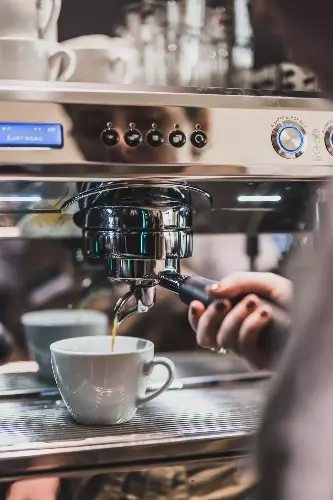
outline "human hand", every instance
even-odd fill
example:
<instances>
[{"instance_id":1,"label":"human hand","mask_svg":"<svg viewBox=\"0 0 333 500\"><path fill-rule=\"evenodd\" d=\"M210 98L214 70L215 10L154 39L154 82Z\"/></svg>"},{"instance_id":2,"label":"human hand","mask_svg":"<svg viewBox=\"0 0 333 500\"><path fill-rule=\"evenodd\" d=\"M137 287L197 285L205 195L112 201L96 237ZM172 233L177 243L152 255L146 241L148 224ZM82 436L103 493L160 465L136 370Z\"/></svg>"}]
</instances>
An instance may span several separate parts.
<instances>
[{"instance_id":1,"label":"human hand","mask_svg":"<svg viewBox=\"0 0 333 500\"><path fill-rule=\"evenodd\" d=\"M50 478L33 479L29 480L19 481L15 483L11 486L7 495L6 500L56 500L60 483L60 480L57 478Z\"/></svg>"},{"instance_id":2,"label":"human hand","mask_svg":"<svg viewBox=\"0 0 333 500\"><path fill-rule=\"evenodd\" d=\"M258 348L257 342L259 335L263 329L273 319L273 311L269 304L261 299L265 299L287 309L292 299L292 285L289 280L270 273L255 273L246 272L233 274L224 279L217 285L209 288L206 292L221 300L209 306L206 310L201 302L193 301L189 309L189 321L197 336L197 341L200 346L206 348L231 350L247 359L252 364L261 369L269 366L272 360L267 358L267 354ZM232 308L229 299L246 295L243 299Z\"/></svg>"}]
</instances>

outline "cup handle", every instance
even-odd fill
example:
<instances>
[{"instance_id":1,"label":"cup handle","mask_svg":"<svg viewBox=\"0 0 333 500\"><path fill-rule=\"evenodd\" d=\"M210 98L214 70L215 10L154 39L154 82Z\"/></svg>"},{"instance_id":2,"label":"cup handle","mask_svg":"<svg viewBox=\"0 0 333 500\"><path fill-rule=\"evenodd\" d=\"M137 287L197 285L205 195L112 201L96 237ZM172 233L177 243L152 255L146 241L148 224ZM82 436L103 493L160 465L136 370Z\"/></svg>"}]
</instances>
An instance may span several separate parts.
<instances>
[{"instance_id":1,"label":"cup handle","mask_svg":"<svg viewBox=\"0 0 333 500\"><path fill-rule=\"evenodd\" d=\"M50 28L52 26L57 23L60 15L61 10L62 2L61 0L52 0L52 5L48 20L45 26L40 28L40 32L43 38L47 32ZM41 3L44 0L40 0Z\"/></svg>"},{"instance_id":2,"label":"cup handle","mask_svg":"<svg viewBox=\"0 0 333 500\"><path fill-rule=\"evenodd\" d=\"M151 372L155 366L160 365L166 367L168 371L168 375L167 379L163 385L158 389L152 393L148 394L141 398L138 398L137 402L137 406L140 406L154 399L163 393L169 388L172 383L174 379L175 373L175 367L171 360L167 358L163 357L155 357L149 365L149 370L151 374Z\"/></svg>"},{"instance_id":3,"label":"cup handle","mask_svg":"<svg viewBox=\"0 0 333 500\"><path fill-rule=\"evenodd\" d=\"M50 58L50 62L51 66L57 62L60 58L62 61L62 68L60 74L55 72L58 68L51 69L51 82L56 80L64 82L70 80L74 73L76 68L76 55L73 51L62 49L51 53Z\"/></svg>"},{"instance_id":4,"label":"cup handle","mask_svg":"<svg viewBox=\"0 0 333 500\"><path fill-rule=\"evenodd\" d=\"M118 64L122 64L122 84L130 84L134 82L135 82L136 69L134 64L133 64L124 57L117 57L117 59L110 60L110 64L112 71L114 68L114 63Z\"/></svg>"}]
</instances>

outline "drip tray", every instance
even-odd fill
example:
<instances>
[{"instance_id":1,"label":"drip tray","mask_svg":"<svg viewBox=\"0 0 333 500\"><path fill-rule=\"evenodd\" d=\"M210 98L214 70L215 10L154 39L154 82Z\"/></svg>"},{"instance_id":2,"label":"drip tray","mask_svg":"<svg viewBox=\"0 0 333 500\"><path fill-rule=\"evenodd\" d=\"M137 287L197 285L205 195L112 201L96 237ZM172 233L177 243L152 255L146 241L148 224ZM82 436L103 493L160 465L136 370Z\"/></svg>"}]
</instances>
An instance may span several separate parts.
<instances>
[{"instance_id":1,"label":"drip tray","mask_svg":"<svg viewBox=\"0 0 333 500\"><path fill-rule=\"evenodd\" d=\"M187 389L167 392L156 400L142 407L131 422L119 426L107 427L87 427L75 423L60 400L50 401L0 402L0 479L10 478L35 472L55 472L59 474L77 471L84 469L123 468L144 465L148 463L161 464L211 458L225 458L234 454L244 455L248 452L252 436L258 425L268 382L257 382L227 388Z\"/></svg>"}]
</instances>

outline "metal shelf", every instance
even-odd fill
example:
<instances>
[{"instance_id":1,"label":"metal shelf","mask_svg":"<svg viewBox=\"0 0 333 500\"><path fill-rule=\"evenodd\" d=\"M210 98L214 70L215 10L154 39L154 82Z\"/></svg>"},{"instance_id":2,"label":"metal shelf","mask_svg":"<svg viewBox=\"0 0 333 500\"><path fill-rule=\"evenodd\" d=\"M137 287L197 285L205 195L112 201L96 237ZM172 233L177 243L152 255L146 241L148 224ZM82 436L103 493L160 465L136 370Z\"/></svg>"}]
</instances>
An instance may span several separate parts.
<instances>
[{"instance_id":1,"label":"metal shelf","mask_svg":"<svg viewBox=\"0 0 333 500\"><path fill-rule=\"evenodd\" d=\"M249 384L230 384L230 388L213 388L176 390L167 392L157 400L141 408L131 422L123 425L111 427L86 427L75 423L60 400L47 401L38 400L6 402L0 402L0 481L33 473L56 473L60 475L85 469L113 468L142 467L149 463L170 462L186 463L192 460L210 460L215 457L222 460L232 454L244 455L248 452L252 437L258 426L267 382L257 382Z\"/></svg>"}]
</instances>

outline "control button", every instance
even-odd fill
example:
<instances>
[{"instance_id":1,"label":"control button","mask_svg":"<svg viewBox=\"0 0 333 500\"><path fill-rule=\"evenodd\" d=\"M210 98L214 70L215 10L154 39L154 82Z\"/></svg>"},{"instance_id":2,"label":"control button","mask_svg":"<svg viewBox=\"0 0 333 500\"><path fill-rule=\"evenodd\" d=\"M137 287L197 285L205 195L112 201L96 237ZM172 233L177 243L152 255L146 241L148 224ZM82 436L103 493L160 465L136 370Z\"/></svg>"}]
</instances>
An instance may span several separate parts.
<instances>
[{"instance_id":1,"label":"control button","mask_svg":"<svg viewBox=\"0 0 333 500\"><path fill-rule=\"evenodd\" d=\"M176 148L180 148L184 146L186 142L186 136L182 131L178 130L174 130L170 133L169 138L169 142L172 146Z\"/></svg>"},{"instance_id":2,"label":"control button","mask_svg":"<svg viewBox=\"0 0 333 500\"><path fill-rule=\"evenodd\" d=\"M274 128L272 135L272 144L276 152L282 157L286 159L295 159L301 156L305 152L306 146L306 133L303 127L299 124L293 121L286 122L280 123Z\"/></svg>"},{"instance_id":3,"label":"control button","mask_svg":"<svg viewBox=\"0 0 333 500\"><path fill-rule=\"evenodd\" d=\"M102 141L105 145L109 147L113 147L117 146L120 140L120 137L118 132L113 128L106 127L102 132L100 137Z\"/></svg>"},{"instance_id":4,"label":"control button","mask_svg":"<svg viewBox=\"0 0 333 500\"><path fill-rule=\"evenodd\" d=\"M158 147L164 144L164 137L162 132L156 129L152 129L148 131L147 136L147 141L150 146L154 147Z\"/></svg>"},{"instance_id":5,"label":"control button","mask_svg":"<svg viewBox=\"0 0 333 500\"><path fill-rule=\"evenodd\" d=\"M126 144L130 147L135 148L139 146L142 142L142 135L140 131L136 129L129 129L124 135L124 139Z\"/></svg>"},{"instance_id":6,"label":"control button","mask_svg":"<svg viewBox=\"0 0 333 500\"><path fill-rule=\"evenodd\" d=\"M333 156L333 125L332 125L326 130L324 138L325 144L326 147L328 152Z\"/></svg>"},{"instance_id":7,"label":"control button","mask_svg":"<svg viewBox=\"0 0 333 500\"><path fill-rule=\"evenodd\" d=\"M193 146L200 149L206 146L208 139L206 133L201 130L195 130L191 135L191 142Z\"/></svg>"}]
</instances>

